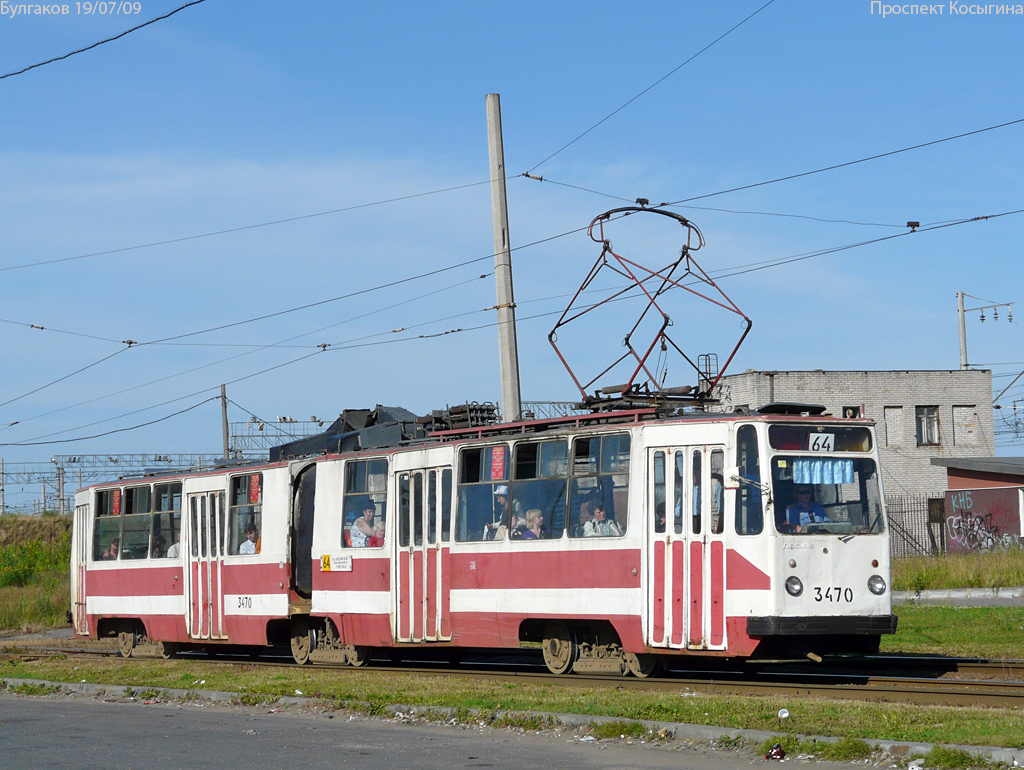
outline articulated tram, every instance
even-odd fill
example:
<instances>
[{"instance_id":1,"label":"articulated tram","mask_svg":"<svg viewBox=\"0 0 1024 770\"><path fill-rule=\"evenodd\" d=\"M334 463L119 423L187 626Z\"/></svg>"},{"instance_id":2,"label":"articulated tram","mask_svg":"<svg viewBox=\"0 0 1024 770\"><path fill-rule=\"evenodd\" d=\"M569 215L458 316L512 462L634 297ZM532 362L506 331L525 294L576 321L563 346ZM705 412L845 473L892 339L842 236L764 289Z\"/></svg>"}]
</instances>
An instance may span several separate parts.
<instances>
[{"instance_id":1,"label":"articulated tram","mask_svg":"<svg viewBox=\"0 0 1024 770\"><path fill-rule=\"evenodd\" d=\"M167 657L182 649L289 644L296 662L337 661L361 667L380 653L402 654L409 648L460 651L510 649L538 642L551 672L600 671L648 676L674 656L788 657L877 650L881 634L895 632L890 589L890 551L873 422L806 413L663 414L651 408L437 432L393 444L350 433L327 451L211 470L162 474L88 486L76 494L72 572L73 621L76 634L93 638L116 636L124 657L150 651Z\"/></svg>"}]
</instances>

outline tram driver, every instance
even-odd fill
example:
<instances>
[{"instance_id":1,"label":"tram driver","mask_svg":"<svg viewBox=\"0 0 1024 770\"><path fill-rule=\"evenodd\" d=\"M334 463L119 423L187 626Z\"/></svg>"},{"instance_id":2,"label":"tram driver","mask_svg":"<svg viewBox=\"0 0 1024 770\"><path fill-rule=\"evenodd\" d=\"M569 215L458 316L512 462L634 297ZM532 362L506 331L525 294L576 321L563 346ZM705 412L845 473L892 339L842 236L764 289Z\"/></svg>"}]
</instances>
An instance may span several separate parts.
<instances>
[{"instance_id":1,"label":"tram driver","mask_svg":"<svg viewBox=\"0 0 1024 770\"><path fill-rule=\"evenodd\" d=\"M797 486L795 492L797 501L786 508L786 524L794 532L801 532L804 526L816 523L828 523L830 520L823 505L814 500L813 489L810 485L802 484Z\"/></svg>"}]
</instances>

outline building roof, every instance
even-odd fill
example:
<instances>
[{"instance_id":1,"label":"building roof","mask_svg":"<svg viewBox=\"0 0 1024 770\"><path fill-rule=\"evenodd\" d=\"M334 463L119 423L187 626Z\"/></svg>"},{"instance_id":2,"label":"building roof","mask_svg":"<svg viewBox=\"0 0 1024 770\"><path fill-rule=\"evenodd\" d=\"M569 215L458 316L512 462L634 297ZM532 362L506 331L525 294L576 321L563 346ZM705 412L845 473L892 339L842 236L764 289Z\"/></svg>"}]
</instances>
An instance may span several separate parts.
<instances>
[{"instance_id":1,"label":"building roof","mask_svg":"<svg viewBox=\"0 0 1024 770\"><path fill-rule=\"evenodd\" d=\"M750 374L775 375L788 374L832 374L836 373L887 374L924 374L947 373L963 374L972 373L988 373L992 370L973 368L971 369L931 369L909 370L842 370L828 369L792 370L769 370L749 369L739 372L723 375L723 379Z\"/></svg>"},{"instance_id":2,"label":"building roof","mask_svg":"<svg viewBox=\"0 0 1024 770\"><path fill-rule=\"evenodd\" d=\"M934 457L930 459L932 465L969 471L1017 476L1024 476L1024 457L1008 457L948 458Z\"/></svg>"}]
</instances>

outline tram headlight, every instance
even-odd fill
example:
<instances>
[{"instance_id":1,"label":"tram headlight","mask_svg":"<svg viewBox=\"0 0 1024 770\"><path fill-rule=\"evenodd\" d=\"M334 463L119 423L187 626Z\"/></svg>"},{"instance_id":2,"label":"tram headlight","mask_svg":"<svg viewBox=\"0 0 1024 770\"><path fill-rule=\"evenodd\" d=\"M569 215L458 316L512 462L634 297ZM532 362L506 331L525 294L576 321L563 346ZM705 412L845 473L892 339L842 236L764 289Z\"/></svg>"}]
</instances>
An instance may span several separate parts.
<instances>
[{"instance_id":1,"label":"tram headlight","mask_svg":"<svg viewBox=\"0 0 1024 770\"><path fill-rule=\"evenodd\" d=\"M785 588L790 595L795 597L801 595L803 589L803 585L800 579L795 576L790 576L785 582Z\"/></svg>"},{"instance_id":2,"label":"tram headlight","mask_svg":"<svg viewBox=\"0 0 1024 770\"><path fill-rule=\"evenodd\" d=\"M868 587L871 592L876 595L881 595L885 593L886 589L886 582L884 578L879 575L872 575L868 581Z\"/></svg>"}]
</instances>

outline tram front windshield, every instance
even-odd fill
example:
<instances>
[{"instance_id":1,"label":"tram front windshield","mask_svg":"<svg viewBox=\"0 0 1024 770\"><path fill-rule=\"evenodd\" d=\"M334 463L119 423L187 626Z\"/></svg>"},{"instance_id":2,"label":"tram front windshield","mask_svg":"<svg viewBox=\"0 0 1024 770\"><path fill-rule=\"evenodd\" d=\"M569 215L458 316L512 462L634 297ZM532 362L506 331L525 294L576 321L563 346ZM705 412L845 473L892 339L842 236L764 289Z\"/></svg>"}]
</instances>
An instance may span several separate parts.
<instances>
[{"instance_id":1,"label":"tram front windshield","mask_svg":"<svg viewBox=\"0 0 1024 770\"><path fill-rule=\"evenodd\" d=\"M790 456L780 455L772 459L772 481L776 527L779 533L796 535L819 534L876 534L885 531L875 461L867 458Z\"/></svg>"}]
</instances>

